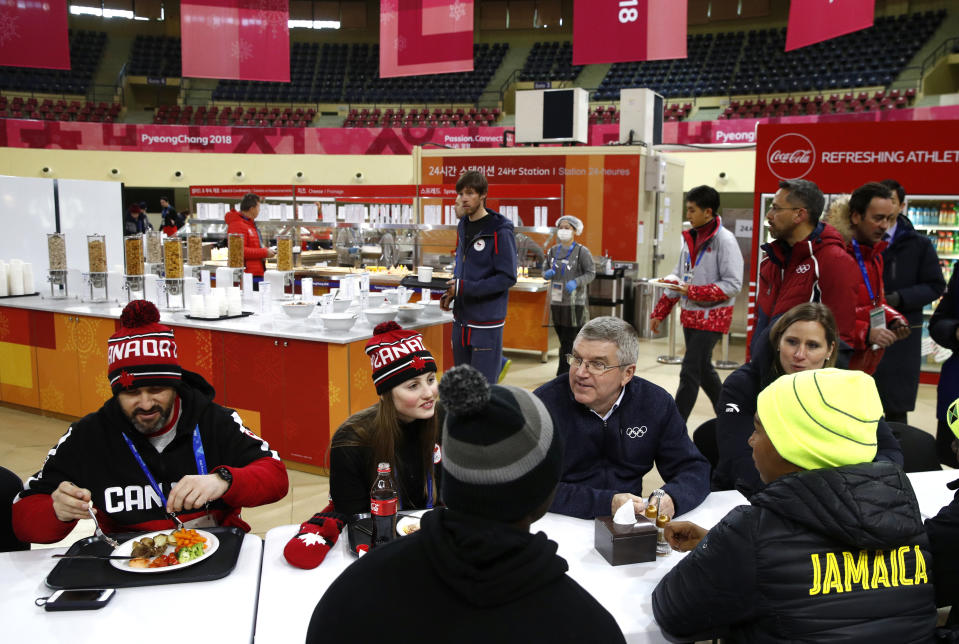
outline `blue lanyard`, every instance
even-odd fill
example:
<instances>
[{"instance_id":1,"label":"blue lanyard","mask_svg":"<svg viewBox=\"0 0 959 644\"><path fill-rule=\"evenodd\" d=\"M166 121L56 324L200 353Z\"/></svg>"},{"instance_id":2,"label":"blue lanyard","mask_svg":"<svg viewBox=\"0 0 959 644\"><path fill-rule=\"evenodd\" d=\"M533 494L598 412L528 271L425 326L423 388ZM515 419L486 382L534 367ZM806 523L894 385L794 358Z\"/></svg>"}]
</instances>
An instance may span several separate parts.
<instances>
[{"instance_id":1,"label":"blue lanyard","mask_svg":"<svg viewBox=\"0 0 959 644\"><path fill-rule=\"evenodd\" d=\"M703 258L706 253L706 244L704 244L700 251L695 263L693 266L693 270L698 267L699 263L701 262ZM687 260L686 265L686 269L688 272L690 262L691 261ZM689 257L691 256L687 255Z\"/></svg>"},{"instance_id":2,"label":"blue lanyard","mask_svg":"<svg viewBox=\"0 0 959 644\"><path fill-rule=\"evenodd\" d=\"M576 242L572 242L570 246L566 256L564 257L562 261L566 261L570 256L573 250L576 245ZM557 271L556 257L554 257L551 266L554 271ZM561 277L565 275L566 266L564 266L561 273Z\"/></svg>"},{"instance_id":3,"label":"blue lanyard","mask_svg":"<svg viewBox=\"0 0 959 644\"><path fill-rule=\"evenodd\" d=\"M854 238L852 243L855 254L871 301L875 304L877 304L871 284L858 243Z\"/></svg>"},{"instance_id":4,"label":"blue lanyard","mask_svg":"<svg viewBox=\"0 0 959 644\"><path fill-rule=\"evenodd\" d=\"M432 492L433 488L433 484L432 473L428 471L427 476L427 490L426 509L430 510L433 509Z\"/></svg>"},{"instance_id":5,"label":"blue lanyard","mask_svg":"<svg viewBox=\"0 0 959 644\"><path fill-rule=\"evenodd\" d=\"M167 504L167 500L160 487L136 448L131 440L126 433L121 432L125 441L146 477L152 488L161 500L165 510ZM205 459L205 455L199 430L198 423L193 432L193 448L198 474L203 475L208 473Z\"/></svg>"}]
</instances>

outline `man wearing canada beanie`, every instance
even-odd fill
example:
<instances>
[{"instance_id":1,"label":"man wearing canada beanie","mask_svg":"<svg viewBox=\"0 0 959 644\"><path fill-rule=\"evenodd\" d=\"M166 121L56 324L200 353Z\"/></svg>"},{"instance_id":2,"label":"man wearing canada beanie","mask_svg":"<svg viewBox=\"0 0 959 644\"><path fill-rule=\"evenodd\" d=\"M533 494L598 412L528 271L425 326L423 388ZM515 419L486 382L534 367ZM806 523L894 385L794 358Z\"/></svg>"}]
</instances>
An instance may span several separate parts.
<instances>
[{"instance_id":1,"label":"man wearing canada beanie","mask_svg":"<svg viewBox=\"0 0 959 644\"><path fill-rule=\"evenodd\" d=\"M238 414L213 402L214 389L199 375L180 368L174 331L159 322L159 313L152 303L137 299L123 309L120 329L108 340L109 377L114 395L99 410L71 424L67 432L49 452L41 470L27 481L25 490L13 500L13 527L20 540L47 544L64 538L92 507L104 532L163 531L174 526L174 513L189 527L223 525L250 528L240 517L241 508L271 503L284 497L289 486L285 467L276 452L244 426Z\"/></svg>"},{"instance_id":2,"label":"man wearing canada beanie","mask_svg":"<svg viewBox=\"0 0 959 644\"><path fill-rule=\"evenodd\" d=\"M827 368L782 376L759 394L754 432L749 440L759 474L766 487L749 498L750 506L737 507L708 532L695 524L680 521L666 526L666 538L674 549L691 552L662 579L653 593L653 615L665 634L680 641L720 638L748 642L795 642L799 641L919 643L931 641L937 618L931 576L932 560L917 501L907 477L895 463L871 462L877 450L876 428L883 409L873 379L862 372Z\"/></svg>"},{"instance_id":3,"label":"man wearing canada beanie","mask_svg":"<svg viewBox=\"0 0 959 644\"><path fill-rule=\"evenodd\" d=\"M567 563L556 554L557 546L542 533L529 534L530 525L547 511L562 469L562 445L543 404L527 390L509 386L488 385L485 376L466 364L447 371L440 382L440 398L447 412L442 434L444 471L441 495L448 507L424 514L419 531L371 552L350 566L328 589L314 611L306 639L308 643L354 640L361 624L366 640L379 635L401 643L431 640L465 643L590 642L625 642L611 614L566 574ZM372 592L386 599L373 605L361 600Z\"/></svg>"}]
</instances>

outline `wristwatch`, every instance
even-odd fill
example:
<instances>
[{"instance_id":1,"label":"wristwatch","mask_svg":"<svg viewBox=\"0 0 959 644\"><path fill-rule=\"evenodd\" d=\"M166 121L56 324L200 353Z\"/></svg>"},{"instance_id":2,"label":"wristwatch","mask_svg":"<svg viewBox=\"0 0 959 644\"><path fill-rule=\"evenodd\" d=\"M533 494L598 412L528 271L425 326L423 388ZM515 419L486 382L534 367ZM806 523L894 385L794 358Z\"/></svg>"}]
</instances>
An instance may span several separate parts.
<instances>
[{"instance_id":1,"label":"wristwatch","mask_svg":"<svg viewBox=\"0 0 959 644\"><path fill-rule=\"evenodd\" d=\"M223 480L228 483L228 490L232 485L233 479L233 475L227 468L223 466L219 466L213 470L213 473Z\"/></svg>"}]
</instances>

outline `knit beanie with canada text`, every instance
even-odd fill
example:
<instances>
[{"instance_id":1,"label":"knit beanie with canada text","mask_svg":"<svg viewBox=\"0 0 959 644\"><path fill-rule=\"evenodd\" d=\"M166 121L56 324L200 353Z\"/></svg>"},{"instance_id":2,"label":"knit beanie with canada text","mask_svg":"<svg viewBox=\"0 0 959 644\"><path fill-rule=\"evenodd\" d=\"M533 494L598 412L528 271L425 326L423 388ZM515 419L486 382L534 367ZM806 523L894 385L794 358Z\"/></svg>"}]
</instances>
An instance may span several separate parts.
<instances>
[{"instance_id":1,"label":"knit beanie with canada text","mask_svg":"<svg viewBox=\"0 0 959 644\"><path fill-rule=\"evenodd\" d=\"M367 342L365 350L370 359L373 373L373 380L378 396L388 392L398 385L422 374L437 371L436 361L424 344L422 335L416 331L404 330L395 322L389 321L376 325L373 337Z\"/></svg>"},{"instance_id":2,"label":"knit beanie with canada text","mask_svg":"<svg viewBox=\"0 0 959 644\"><path fill-rule=\"evenodd\" d=\"M108 376L113 393L128 389L149 386L175 387L180 383L182 371L178 360L177 349L172 329L160 323L160 315L155 305L145 300L135 300L128 303L121 313L121 328L108 339Z\"/></svg>"},{"instance_id":3,"label":"knit beanie with canada text","mask_svg":"<svg viewBox=\"0 0 959 644\"><path fill-rule=\"evenodd\" d=\"M558 484L562 471L563 450L560 437L554 430L550 415L541 401L529 391L513 386L490 385L482 374L469 365L460 365L444 373L439 384L440 398L447 412L442 433L443 459L442 498L449 508L470 515L510 523L525 518L548 499Z\"/></svg>"}]
</instances>

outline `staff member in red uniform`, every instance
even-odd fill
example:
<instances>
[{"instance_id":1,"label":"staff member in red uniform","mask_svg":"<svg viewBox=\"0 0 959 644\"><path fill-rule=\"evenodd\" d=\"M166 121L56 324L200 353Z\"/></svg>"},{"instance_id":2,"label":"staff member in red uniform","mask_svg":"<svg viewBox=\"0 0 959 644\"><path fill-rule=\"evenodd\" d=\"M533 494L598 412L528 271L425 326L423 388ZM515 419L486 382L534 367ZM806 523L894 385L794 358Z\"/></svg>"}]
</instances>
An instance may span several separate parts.
<instances>
[{"instance_id":1,"label":"staff member in red uniform","mask_svg":"<svg viewBox=\"0 0 959 644\"><path fill-rule=\"evenodd\" d=\"M253 193L248 193L241 199L240 212L232 211L226 214L225 219L228 226L228 233L238 233L244 235L244 249L245 271L257 277L263 277L265 270L265 259L272 258L276 255L276 251L271 248L264 247L258 230L255 225L255 219L259 216L261 198Z\"/></svg>"}]
</instances>

